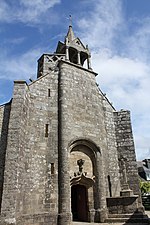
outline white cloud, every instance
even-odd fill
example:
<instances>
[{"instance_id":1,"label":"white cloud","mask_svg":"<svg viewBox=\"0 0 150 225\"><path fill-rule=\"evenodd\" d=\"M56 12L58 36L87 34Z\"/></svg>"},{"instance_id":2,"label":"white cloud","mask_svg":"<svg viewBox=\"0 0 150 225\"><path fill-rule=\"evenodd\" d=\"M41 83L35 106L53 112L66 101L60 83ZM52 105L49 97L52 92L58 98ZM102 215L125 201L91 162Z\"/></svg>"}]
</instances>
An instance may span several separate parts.
<instances>
[{"instance_id":1,"label":"white cloud","mask_svg":"<svg viewBox=\"0 0 150 225\"><path fill-rule=\"evenodd\" d=\"M42 23L46 22L46 14L48 10L53 8L56 4L60 3L60 0L38 0L34 1L26 0L14 0L13 2L7 3L3 0L1 0L0 15L0 22L7 22L11 23L17 21L19 21L25 23ZM56 18L56 14L52 14L52 12L50 13L53 15L49 16L49 19L53 17L52 16ZM55 19L48 22L54 23ZM45 16L45 20L44 18Z\"/></svg>"},{"instance_id":2,"label":"white cloud","mask_svg":"<svg viewBox=\"0 0 150 225\"><path fill-rule=\"evenodd\" d=\"M18 45L23 43L26 38L24 37L20 37L18 38L8 38L10 39L5 38L4 42L3 40L3 45L13 44L14 45Z\"/></svg>"},{"instance_id":3,"label":"white cloud","mask_svg":"<svg viewBox=\"0 0 150 225\"><path fill-rule=\"evenodd\" d=\"M27 80L31 77L36 77L37 66L36 62L39 56L40 57L42 55L43 51L40 49L34 49L27 52L22 55L9 57L9 60L7 60L8 58L7 53L1 55L0 60L1 60L0 69L0 79L14 80L19 79L23 79Z\"/></svg>"},{"instance_id":4,"label":"white cloud","mask_svg":"<svg viewBox=\"0 0 150 225\"><path fill-rule=\"evenodd\" d=\"M130 36L127 37L125 41L126 41L126 49L127 53L131 55L131 56L135 58L138 57L141 61L145 61L149 62L150 58L150 48L148 47L150 42L150 17L147 17L142 19L139 21L137 18L136 24L137 22L136 27L130 35Z\"/></svg>"},{"instance_id":5,"label":"white cloud","mask_svg":"<svg viewBox=\"0 0 150 225\"><path fill-rule=\"evenodd\" d=\"M90 14L89 12L86 17L83 18L78 21L78 25L81 29L82 30L81 34L82 40L83 38L84 43L89 43L91 48L104 48L112 46L112 42L115 35L116 29L120 29L120 25L124 24L122 23L123 18L121 16L122 11L121 8L121 4L119 0L106 0L108 1L103 0L99 0L94 4ZM123 25L122 28L123 30Z\"/></svg>"},{"instance_id":6,"label":"white cloud","mask_svg":"<svg viewBox=\"0 0 150 225\"><path fill-rule=\"evenodd\" d=\"M138 157L139 160L141 160L145 158L145 159L150 157L150 146L149 137L146 137L142 135L135 135L135 144Z\"/></svg>"},{"instance_id":7,"label":"white cloud","mask_svg":"<svg viewBox=\"0 0 150 225\"><path fill-rule=\"evenodd\" d=\"M7 3L3 0L1 0L0 5L0 20L4 19L2 20L6 21L9 9L10 9Z\"/></svg>"},{"instance_id":8,"label":"white cloud","mask_svg":"<svg viewBox=\"0 0 150 225\"><path fill-rule=\"evenodd\" d=\"M119 82L120 82L123 84L125 80L128 81L128 80L133 81L138 79L143 78L147 75L148 69L147 65L140 61L139 60L125 57L122 57L118 55L112 55L112 56L104 54L101 52L99 53L94 53L92 54L93 58L93 65L94 69L99 71L102 77L104 77L104 82L106 82L109 84L113 82L113 83L119 80L120 78Z\"/></svg>"},{"instance_id":9,"label":"white cloud","mask_svg":"<svg viewBox=\"0 0 150 225\"><path fill-rule=\"evenodd\" d=\"M133 59L120 57L115 55L111 57L107 57L97 53L93 55L93 66L94 70L100 74L97 78L98 82L104 91L108 93L108 97L111 97L111 101L113 100L114 104L118 109L123 107L128 108L134 111L134 114L139 114L143 112L145 113L150 107L150 103L148 99L150 95L150 87L149 89L150 80L149 73L150 75L150 70L149 66L145 63Z\"/></svg>"}]
</instances>

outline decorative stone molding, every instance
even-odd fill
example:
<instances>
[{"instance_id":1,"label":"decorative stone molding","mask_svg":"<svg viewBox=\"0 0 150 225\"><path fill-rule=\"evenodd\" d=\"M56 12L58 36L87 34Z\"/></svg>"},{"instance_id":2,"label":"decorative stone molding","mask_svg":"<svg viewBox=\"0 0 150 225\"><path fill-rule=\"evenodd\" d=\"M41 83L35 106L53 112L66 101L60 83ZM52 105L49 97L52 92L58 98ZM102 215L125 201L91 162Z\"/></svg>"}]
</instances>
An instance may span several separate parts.
<instances>
[{"instance_id":1,"label":"decorative stone molding","mask_svg":"<svg viewBox=\"0 0 150 225\"><path fill-rule=\"evenodd\" d=\"M70 181L70 184L71 186L79 184L79 185L83 185L88 188L92 187L95 183L95 177L91 178L87 177L82 173L82 174L72 178Z\"/></svg>"}]
</instances>

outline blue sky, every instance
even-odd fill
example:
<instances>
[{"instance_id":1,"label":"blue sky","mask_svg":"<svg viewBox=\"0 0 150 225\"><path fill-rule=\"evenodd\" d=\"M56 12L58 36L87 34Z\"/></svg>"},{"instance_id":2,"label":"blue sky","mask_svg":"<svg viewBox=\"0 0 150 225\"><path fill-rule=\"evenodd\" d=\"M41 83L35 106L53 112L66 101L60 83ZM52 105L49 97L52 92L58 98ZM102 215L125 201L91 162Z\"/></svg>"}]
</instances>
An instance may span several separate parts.
<instances>
[{"instance_id":1,"label":"blue sky","mask_svg":"<svg viewBox=\"0 0 150 225\"><path fill-rule=\"evenodd\" d=\"M92 54L92 66L95 72L99 74L97 81L100 87L113 104L117 110L124 109L129 109L131 112L136 151L138 161L145 158L150 158L150 90L150 50L149 46L150 40L150 0L51 0L38 0L34 1L28 0L0 0L0 104L7 102L11 99L13 90L13 80L29 80L30 77L36 80L37 60L43 53L49 53L54 52L58 41L63 41L68 29L69 21L68 17L71 13L73 20L73 28L76 35L81 39L84 44L88 44Z\"/></svg>"}]
</instances>

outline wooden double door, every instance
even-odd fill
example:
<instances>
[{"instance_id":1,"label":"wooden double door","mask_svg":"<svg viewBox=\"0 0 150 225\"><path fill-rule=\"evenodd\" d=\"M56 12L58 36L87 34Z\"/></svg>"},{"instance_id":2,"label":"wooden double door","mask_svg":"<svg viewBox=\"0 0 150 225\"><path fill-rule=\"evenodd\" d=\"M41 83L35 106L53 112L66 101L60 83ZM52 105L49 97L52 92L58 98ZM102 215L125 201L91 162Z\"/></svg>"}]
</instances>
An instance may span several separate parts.
<instances>
[{"instance_id":1,"label":"wooden double door","mask_svg":"<svg viewBox=\"0 0 150 225\"><path fill-rule=\"evenodd\" d=\"M88 220L88 210L89 212L88 205L88 195L87 188L85 186L81 185L77 184L79 185L73 185L71 188L71 204L73 217L73 221L78 221L87 222Z\"/></svg>"}]
</instances>

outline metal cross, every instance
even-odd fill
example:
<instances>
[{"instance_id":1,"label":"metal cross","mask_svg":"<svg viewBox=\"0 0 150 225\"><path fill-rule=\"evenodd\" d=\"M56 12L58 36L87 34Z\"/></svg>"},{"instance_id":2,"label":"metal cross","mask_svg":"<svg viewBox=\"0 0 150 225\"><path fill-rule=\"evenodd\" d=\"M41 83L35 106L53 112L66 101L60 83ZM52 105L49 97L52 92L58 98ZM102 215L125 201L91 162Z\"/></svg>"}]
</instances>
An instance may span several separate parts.
<instances>
[{"instance_id":1,"label":"metal cross","mask_svg":"<svg viewBox=\"0 0 150 225\"><path fill-rule=\"evenodd\" d=\"M69 14L70 26L72 26L72 16L70 15Z\"/></svg>"}]
</instances>

